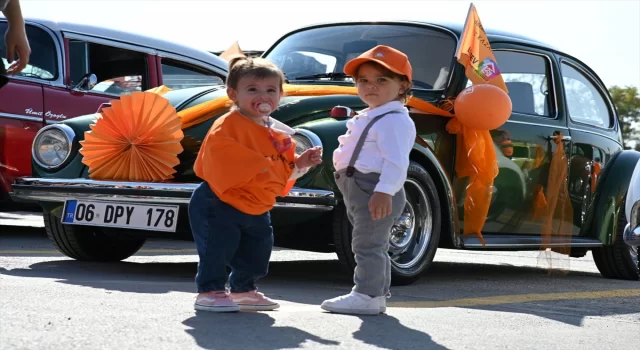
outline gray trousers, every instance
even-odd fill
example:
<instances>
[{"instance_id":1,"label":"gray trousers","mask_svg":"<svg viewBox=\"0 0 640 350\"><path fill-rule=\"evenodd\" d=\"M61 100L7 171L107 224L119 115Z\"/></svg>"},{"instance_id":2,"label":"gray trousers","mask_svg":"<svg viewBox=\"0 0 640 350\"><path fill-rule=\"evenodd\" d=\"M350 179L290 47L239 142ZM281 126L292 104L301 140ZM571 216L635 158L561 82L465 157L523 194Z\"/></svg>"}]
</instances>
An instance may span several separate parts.
<instances>
[{"instance_id":1,"label":"gray trousers","mask_svg":"<svg viewBox=\"0 0 640 350\"><path fill-rule=\"evenodd\" d=\"M334 174L336 183L343 196L349 220L353 226L352 237L352 250L355 256L356 266L354 274L354 286L353 291L375 297L388 295L391 282L391 262L388 254L390 230L396 220L401 214L405 206L405 193L403 188L392 197L392 214L379 220L373 220L368 205L370 199L379 180L379 174L375 173L364 174L356 170L351 178L346 176L346 170L340 170Z\"/></svg>"}]
</instances>

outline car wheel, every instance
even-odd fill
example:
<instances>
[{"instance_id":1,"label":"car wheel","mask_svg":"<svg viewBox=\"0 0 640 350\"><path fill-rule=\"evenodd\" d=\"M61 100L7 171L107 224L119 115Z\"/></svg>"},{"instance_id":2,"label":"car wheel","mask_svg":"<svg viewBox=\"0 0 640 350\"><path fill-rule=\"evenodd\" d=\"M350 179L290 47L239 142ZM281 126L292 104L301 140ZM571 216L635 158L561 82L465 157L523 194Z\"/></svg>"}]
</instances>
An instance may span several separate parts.
<instances>
[{"instance_id":1,"label":"car wheel","mask_svg":"<svg viewBox=\"0 0 640 350\"><path fill-rule=\"evenodd\" d=\"M439 243L441 224L441 209L435 184L426 170L419 163L411 162L408 171L408 175L404 187L406 195L406 201L404 210L391 229L389 243L389 254L391 259L392 273L392 285L407 285L417 280L423 272L427 271L433 260ZM341 263L351 272L355 269L356 263L351 248L351 238L352 226L348 219L345 206L341 204L334 211L334 225L333 229L336 252Z\"/></svg>"},{"instance_id":2,"label":"car wheel","mask_svg":"<svg viewBox=\"0 0 640 350\"><path fill-rule=\"evenodd\" d=\"M640 280L640 267L638 261L638 247L631 247L626 244L623 239L624 228L627 224L627 218L622 207L619 216L615 242L613 245L599 248L593 250L593 255L595 263L602 276L608 278L630 280Z\"/></svg>"},{"instance_id":3,"label":"car wheel","mask_svg":"<svg viewBox=\"0 0 640 350\"><path fill-rule=\"evenodd\" d=\"M45 212L44 217L45 228L48 237L59 251L71 258L84 261L118 261L126 259L136 253L142 246L145 242L145 239L136 238L128 239L106 236L100 228L84 226L68 225L64 225L60 223L60 218Z\"/></svg>"}]
</instances>

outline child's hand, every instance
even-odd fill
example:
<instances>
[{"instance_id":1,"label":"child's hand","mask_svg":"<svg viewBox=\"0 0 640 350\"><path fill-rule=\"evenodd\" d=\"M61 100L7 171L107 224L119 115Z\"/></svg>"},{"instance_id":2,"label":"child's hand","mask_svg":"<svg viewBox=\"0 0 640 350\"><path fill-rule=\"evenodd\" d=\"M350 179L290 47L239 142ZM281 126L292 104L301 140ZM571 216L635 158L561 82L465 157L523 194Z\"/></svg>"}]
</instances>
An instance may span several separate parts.
<instances>
[{"instance_id":1,"label":"child's hand","mask_svg":"<svg viewBox=\"0 0 640 350\"><path fill-rule=\"evenodd\" d=\"M322 163L322 148L318 146L308 149L299 156L296 160L296 165L299 169L303 169L315 165Z\"/></svg>"},{"instance_id":2,"label":"child's hand","mask_svg":"<svg viewBox=\"0 0 640 350\"><path fill-rule=\"evenodd\" d=\"M380 192L374 192L368 204L369 209L373 220L378 220L383 218L391 214L392 210L392 196L388 194Z\"/></svg>"}]
</instances>

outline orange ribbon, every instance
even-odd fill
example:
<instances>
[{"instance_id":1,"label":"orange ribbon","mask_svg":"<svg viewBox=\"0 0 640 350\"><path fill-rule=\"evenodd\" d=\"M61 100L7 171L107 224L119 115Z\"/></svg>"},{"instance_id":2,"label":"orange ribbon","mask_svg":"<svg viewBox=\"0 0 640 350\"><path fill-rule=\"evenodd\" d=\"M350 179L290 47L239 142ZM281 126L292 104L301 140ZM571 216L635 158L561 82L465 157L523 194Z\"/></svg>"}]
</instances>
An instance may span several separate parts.
<instances>
[{"instance_id":1,"label":"orange ribbon","mask_svg":"<svg viewBox=\"0 0 640 350\"><path fill-rule=\"evenodd\" d=\"M489 130L480 130L468 128L460 123L450 111L455 100L451 98L444 100L440 108L424 100L411 96L406 105L422 113L453 118L445 127L449 133L458 135L457 142L456 177L469 177L464 204L464 234L476 234L484 243L481 232L484 225L491 201L493 182L498 173L497 160L493 143ZM178 112L182 122L183 129L199 124L228 111L233 103L226 94L210 101L199 104ZM285 84L283 90L286 96L357 95L357 88L348 86L322 86ZM169 90L165 88L156 88L158 92L162 94Z\"/></svg>"}]
</instances>

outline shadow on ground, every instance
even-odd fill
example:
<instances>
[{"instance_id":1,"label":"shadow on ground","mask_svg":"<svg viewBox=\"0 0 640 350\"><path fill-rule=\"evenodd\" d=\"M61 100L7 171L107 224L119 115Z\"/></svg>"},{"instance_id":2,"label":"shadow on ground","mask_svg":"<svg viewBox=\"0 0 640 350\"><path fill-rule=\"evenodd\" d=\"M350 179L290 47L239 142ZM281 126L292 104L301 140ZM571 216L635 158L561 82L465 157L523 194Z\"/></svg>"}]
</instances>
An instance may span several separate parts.
<instances>
[{"instance_id":1,"label":"shadow on ground","mask_svg":"<svg viewBox=\"0 0 640 350\"><path fill-rule=\"evenodd\" d=\"M392 288L393 302L412 301L435 301L536 293L566 293L639 288L638 282L606 279L595 273L574 272L561 276L550 275L543 269L497 265L442 262L434 262L428 273L420 280L412 285ZM144 263L128 262L106 263L83 262L72 260L58 260L32 264L28 269L0 269L0 275L18 276L26 278L50 278L62 283L123 292L156 294L172 292L195 293L194 279L197 263ZM337 260L311 260L307 261L277 261L271 263L269 275L259 282L261 290L276 299L300 304L319 305L323 300L348 292L352 287L350 274L344 271ZM600 305L604 299L580 300L546 301L531 303L518 303L484 306L469 306L465 308L532 314L579 326L585 316L619 315L640 313L640 298L626 299L618 298L607 301L605 306ZM266 322L256 316L259 322Z\"/></svg>"},{"instance_id":2,"label":"shadow on ground","mask_svg":"<svg viewBox=\"0 0 640 350\"><path fill-rule=\"evenodd\" d=\"M267 313L252 312L232 313L222 313L196 312L195 316L186 319L183 324L190 328L185 331L195 339L199 347L206 349L272 349L297 348L307 341L311 341L318 344L338 346L339 342L322 338L294 327L280 326L275 326L275 319ZM249 330L249 332L239 332L238 329ZM211 326L215 324L215 328Z\"/></svg>"}]
</instances>

